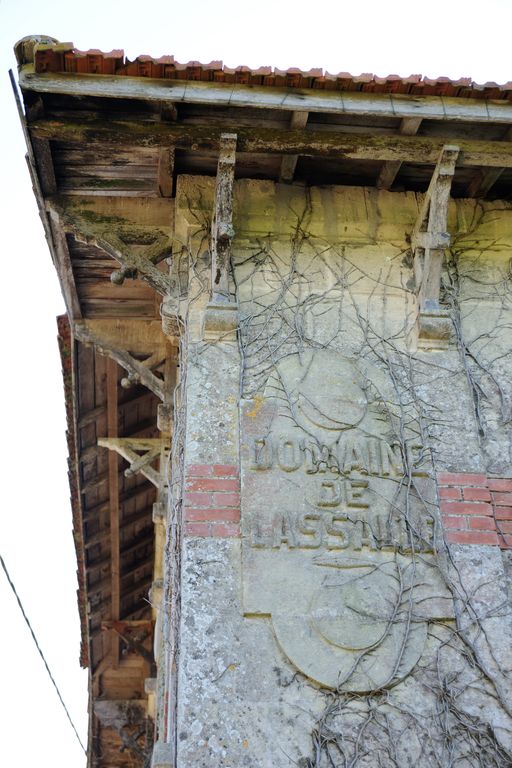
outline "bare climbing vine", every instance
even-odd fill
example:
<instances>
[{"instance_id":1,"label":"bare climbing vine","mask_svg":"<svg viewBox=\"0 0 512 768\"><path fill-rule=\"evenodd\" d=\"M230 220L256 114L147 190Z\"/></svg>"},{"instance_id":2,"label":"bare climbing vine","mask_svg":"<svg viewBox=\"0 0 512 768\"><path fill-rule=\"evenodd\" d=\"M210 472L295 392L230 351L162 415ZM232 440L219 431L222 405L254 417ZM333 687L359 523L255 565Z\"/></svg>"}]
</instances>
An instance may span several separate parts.
<instances>
[{"instance_id":1,"label":"bare climbing vine","mask_svg":"<svg viewBox=\"0 0 512 768\"><path fill-rule=\"evenodd\" d=\"M366 243L361 253L311 234L312 208L308 193L303 209L293 212L295 223L289 238L262 237L232 258L233 291L240 305L241 398L254 398L271 386L285 404L290 395L280 374L280 364L289 357L327 349L382 372L390 390L380 392L378 382L366 380L367 392L388 428L387 442L400 455L402 469L389 502L387 524L373 527L368 518L353 516L352 523L365 527L376 551L389 545L389 531L399 515L408 541L388 553L396 565L393 604L388 623L401 622L399 665L421 613L420 600L411 585L426 566L435 567L455 606L453 619L430 619L424 654L411 673L397 685L392 670L388 679L370 691L350 691L350 679L377 649L362 651L337 691L317 689L317 706L309 715L310 753L289 760L302 768L431 768L504 768L512 765L512 715L502 658L495 651L491 631L502 621L510 621L509 606L496 600L484 577L468 586L462 565L445 548L437 519L435 489L425 469L450 466L455 443L468 440L468 451L477 450L468 437L474 424L491 473L510 469L512 456L501 458L512 411L510 341L512 290L508 269L493 269L490 279L485 249L498 253L506 247L499 241L479 248L474 235L491 222L493 210L478 207L465 235L456 239L447 259L443 282L443 303L451 312L456 344L445 354L416 353L410 342L416 311L408 251L391 245L384 260L375 258L378 248ZM173 442L172 514L168 553L174 565L167 595L175 617L179 615L179 538L185 403L181 393L175 405L176 431ZM184 249L191 270L192 302L208 288L203 253L208 241L206 220L197 222L203 235L193 257L190 242ZM336 450L326 452L320 444L311 454L311 471L345 471L337 462ZM475 421L457 425L452 415L465 380ZM492 324L482 328L476 314L479 302L492 298ZM297 672L285 687L313 685ZM187 368L186 320L181 366ZM170 642L171 658L177 654L177 644ZM425 532L424 521L431 523L431 537ZM182 378L179 393L186 391ZM360 258L371 251L373 258Z\"/></svg>"}]
</instances>

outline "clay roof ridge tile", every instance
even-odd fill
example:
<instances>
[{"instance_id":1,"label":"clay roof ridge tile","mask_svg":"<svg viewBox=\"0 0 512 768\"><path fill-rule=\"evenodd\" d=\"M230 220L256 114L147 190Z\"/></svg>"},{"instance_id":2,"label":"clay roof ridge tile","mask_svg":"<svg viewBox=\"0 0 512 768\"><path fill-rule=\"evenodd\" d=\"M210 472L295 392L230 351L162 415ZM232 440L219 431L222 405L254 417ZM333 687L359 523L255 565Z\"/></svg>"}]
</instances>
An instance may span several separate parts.
<instances>
[{"instance_id":1,"label":"clay roof ridge tile","mask_svg":"<svg viewBox=\"0 0 512 768\"><path fill-rule=\"evenodd\" d=\"M42 43L35 49L36 70L46 71L50 68L54 71L75 71L72 66L72 60L81 61L88 58L100 57L104 60L120 59L120 66L116 64L116 69L136 62L167 66L173 66L176 72L185 73L181 79L187 79L187 71L199 69L203 73L214 71L219 79L224 75L248 74L252 77L262 77L264 85L271 86L276 84L276 78L291 78L296 84L300 84L300 78L309 79L313 87L334 87L338 89L347 87L351 90L357 90L362 86L367 86L367 90L372 90L372 86L387 87L414 85L418 89L428 88L440 95L460 95L469 96L468 91L472 91L476 97L499 98L497 92L502 93L505 99L512 90L512 81L502 84L490 81L480 84L465 76L455 80L445 76L435 78L414 74L404 77L394 74L381 77L371 73L364 73L353 75L347 72L332 73L318 68L313 68L308 71L293 67L282 69L265 66L254 68L243 66L232 68L223 66L223 61L215 60L208 63L192 61L182 64L175 61L174 56L168 55L157 58L146 55L138 56L135 62L130 62L125 56L123 49L114 49L109 52L103 52L97 49L80 50L67 43L56 43L52 45ZM65 54L66 66L59 62L58 56ZM193 73L192 78L197 77L197 73ZM93 70L98 66L94 63Z\"/></svg>"},{"instance_id":2,"label":"clay roof ridge tile","mask_svg":"<svg viewBox=\"0 0 512 768\"><path fill-rule=\"evenodd\" d=\"M109 52L105 52L98 49L89 49L84 51L74 48L72 50L73 55L79 58L90 56L100 56L105 59L108 58L124 58L124 49L114 49Z\"/></svg>"}]
</instances>

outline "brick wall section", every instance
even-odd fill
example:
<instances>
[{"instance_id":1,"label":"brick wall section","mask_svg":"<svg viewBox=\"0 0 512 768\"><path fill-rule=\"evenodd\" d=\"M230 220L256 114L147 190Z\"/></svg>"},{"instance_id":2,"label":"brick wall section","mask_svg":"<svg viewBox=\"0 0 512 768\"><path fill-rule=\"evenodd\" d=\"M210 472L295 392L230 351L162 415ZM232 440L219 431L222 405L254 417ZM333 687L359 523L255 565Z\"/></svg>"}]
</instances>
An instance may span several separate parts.
<instances>
[{"instance_id":1,"label":"brick wall section","mask_svg":"<svg viewBox=\"0 0 512 768\"><path fill-rule=\"evenodd\" d=\"M186 467L185 482L185 489L183 502L184 512L184 533L188 536L211 537L240 537L240 484L238 468L234 465L214 464L193 464Z\"/></svg>"},{"instance_id":2,"label":"brick wall section","mask_svg":"<svg viewBox=\"0 0 512 768\"><path fill-rule=\"evenodd\" d=\"M493 478L484 474L440 472L437 477L441 516L445 538L448 543L469 544L483 544L499 546L503 549L512 548L512 478Z\"/></svg>"}]
</instances>

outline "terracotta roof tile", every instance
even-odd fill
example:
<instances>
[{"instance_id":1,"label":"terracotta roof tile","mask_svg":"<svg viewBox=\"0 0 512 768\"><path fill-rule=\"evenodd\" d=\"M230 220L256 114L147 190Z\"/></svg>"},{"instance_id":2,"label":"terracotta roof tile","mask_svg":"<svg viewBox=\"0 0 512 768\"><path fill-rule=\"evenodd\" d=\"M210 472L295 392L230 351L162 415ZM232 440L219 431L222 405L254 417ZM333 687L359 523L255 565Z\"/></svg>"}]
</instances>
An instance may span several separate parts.
<instances>
[{"instance_id":1,"label":"terracotta roof tile","mask_svg":"<svg viewBox=\"0 0 512 768\"><path fill-rule=\"evenodd\" d=\"M416 74L405 77L394 74L382 77L369 73L354 75L346 72L330 73L316 68L305 71L295 68L281 70L265 66L254 69L244 66L234 68L224 67L222 60L208 63L193 61L179 63L172 56L152 57L144 54L132 61L125 59L123 50L114 50L107 53L92 49L88 51L79 51L70 44L40 44L35 46L35 69L37 73L56 72L121 75L169 79L288 88L305 88L346 91L360 91L376 93L443 96L512 101L512 82L497 84L492 82L477 84L469 78L451 79L447 77L431 78Z\"/></svg>"}]
</instances>

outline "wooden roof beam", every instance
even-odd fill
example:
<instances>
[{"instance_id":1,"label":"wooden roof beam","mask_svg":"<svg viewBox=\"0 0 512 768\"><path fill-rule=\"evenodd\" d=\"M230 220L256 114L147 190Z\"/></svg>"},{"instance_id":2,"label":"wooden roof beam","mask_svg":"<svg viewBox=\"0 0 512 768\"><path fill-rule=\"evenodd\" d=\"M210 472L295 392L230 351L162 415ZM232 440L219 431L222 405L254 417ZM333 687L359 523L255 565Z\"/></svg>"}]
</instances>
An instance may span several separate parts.
<instances>
[{"instance_id":1,"label":"wooden roof beam","mask_svg":"<svg viewBox=\"0 0 512 768\"><path fill-rule=\"evenodd\" d=\"M111 621L117 621L120 617L120 542L119 519L119 492L118 457L116 453L109 452L108 461L109 484L110 536L111 570ZM118 364L110 357L107 361L107 422L109 439L117 439L118 431ZM119 665L119 636L112 630L110 639L112 664L114 669Z\"/></svg>"},{"instance_id":2,"label":"wooden roof beam","mask_svg":"<svg viewBox=\"0 0 512 768\"><path fill-rule=\"evenodd\" d=\"M468 186L466 192L466 197L484 198L502 174L505 168L491 168L493 169L479 170ZM504 137L504 141L512 141L512 128L509 128Z\"/></svg>"},{"instance_id":3,"label":"wooden roof beam","mask_svg":"<svg viewBox=\"0 0 512 768\"><path fill-rule=\"evenodd\" d=\"M286 155L282 157L280 172L279 181L286 183L291 183L293 180L296 167L299 155ZM306 126L309 115L309 111L297 111L292 113L290 124L291 130L304 129Z\"/></svg>"},{"instance_id":4,"label":"wooden roof beam","mask_svg":"<svg viewBox=\"0 0 512 768\"><path fill-rule=\"evenodd\" d=\"M24 65L19 74L19 83L23 90L72 96L85 96L109 99L135 99L149 102L167 100L175 104L186 103L234 107L250 107L283 110L292 112L305 110L329 114L407 118L412 117L443 121L493 123L512 123L512 104L507 100L490 100L469 98L356 92L299 88L295 89L224 84L118 76L74 75L70 73L53 73L35 74L33 65Z\"/></svg>"},{"instance_id":5,"label":"wooden roof beam","mask_svg":"<svg viewBox=\"0 0 512 768\"><path fill-rule=\"evenodd\" d=\"M256 127L236 127L237 137L237 152L289 155L301 155L375 161L395 161L435 165L445 142L442 138L424 136L351 134L333 130L290 130L260 126ZM124 120L110 121L105 120L75 121L64 119L41 119L29 126L33 136L73 143L134 146L171 146L191 150L199 146L204 150L220 151L224 131L213 125L202 125L151 123ZM462 153L459 162L460 166L512 167L512 142L459 139L458 144ZM159 271L158 276L160 280L168 279Z\"/></svg>"},{"instance_id":6,"label":"wooden roof beam","mask_svg":"<svg viewBox=\"0 0 512 768\"><path fill-rule=\"evenodd\" d=\"M377 188L382 189L390 189L402 165L402 161L386 161L381 168L376 184ZM422 122L422 118L403 118L400 124L398 133L401 135L416 135Z\"/></svg>"}]
</instances>

